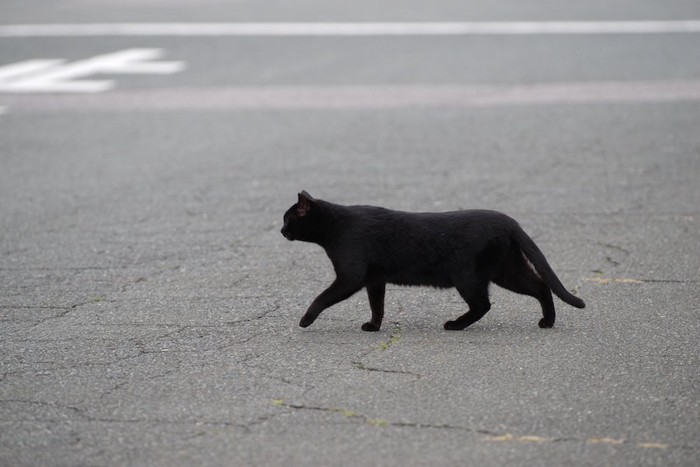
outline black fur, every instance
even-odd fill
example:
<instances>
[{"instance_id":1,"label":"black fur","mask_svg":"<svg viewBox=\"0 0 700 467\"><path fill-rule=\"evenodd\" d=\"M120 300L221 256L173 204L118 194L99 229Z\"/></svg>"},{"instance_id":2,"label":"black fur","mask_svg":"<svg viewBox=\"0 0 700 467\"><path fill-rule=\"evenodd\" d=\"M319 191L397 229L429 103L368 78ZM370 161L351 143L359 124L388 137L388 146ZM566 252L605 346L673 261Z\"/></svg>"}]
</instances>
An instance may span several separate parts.
<instances>
[{"instance_id":1,"label":"black fur","mask_svg":"<svg viewBox=\"0 0 700 467\"><path fill-rule=\"evenodd\" d=\"M383 320L385 287L387 283L416 286L421 285L443 288L455 287L469 306L469 311L456 319L445 323L446 330L461 330L479 320L490 308L488 288L490 282L515 292L532 296L539 299L544 317L538 322L541 328L551 328L556 320L552 292L568 304L584 309L584 302L567 291L561 283L534 242L513 219L499 212L484 210L472 210L438 213L408 213L370 206L342 206L313 198L303 190L297 201L285 214L282 234L288 239L316 243L323 247L331 260L337 276L334 282L314 300L300 321L302 328L311 325L322 311L366 287L371 309L371 320L361 326L364 331L378 331Z\"/></svg>"}]
</instances>

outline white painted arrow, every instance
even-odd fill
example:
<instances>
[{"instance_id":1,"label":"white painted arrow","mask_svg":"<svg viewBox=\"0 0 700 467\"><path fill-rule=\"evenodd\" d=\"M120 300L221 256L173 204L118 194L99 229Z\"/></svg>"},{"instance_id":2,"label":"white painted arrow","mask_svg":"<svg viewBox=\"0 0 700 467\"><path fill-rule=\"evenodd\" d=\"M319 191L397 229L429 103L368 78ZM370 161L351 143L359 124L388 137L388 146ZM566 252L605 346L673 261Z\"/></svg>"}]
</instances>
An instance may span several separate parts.
<instances>
[{"instance_id":1,"label":"white painted arrow","mask_svg":"<svg viewBox=\"0 0 700 467\"><path fill-rule=\"evenodd\" d=\"M31 60L0 67L0 92L28 93L47 92L60 92L93 93L105 91L113 88L115 84L113 80L78 80L81 78L97 74L169 74L178 72L184 69L184 62L176 61L164 62L153 62L164 54L162 49L128 49L108 54L101 55L66 64L64 60Z\"/></svg>"}]
</instances>

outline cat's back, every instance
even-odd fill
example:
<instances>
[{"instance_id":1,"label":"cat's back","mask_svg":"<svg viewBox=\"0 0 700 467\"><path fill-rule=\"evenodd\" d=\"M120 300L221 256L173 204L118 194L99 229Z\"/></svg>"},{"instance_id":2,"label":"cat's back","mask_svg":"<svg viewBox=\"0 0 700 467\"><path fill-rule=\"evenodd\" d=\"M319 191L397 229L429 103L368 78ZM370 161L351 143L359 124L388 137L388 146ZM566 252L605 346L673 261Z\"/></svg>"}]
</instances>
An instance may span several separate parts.
<instances>
[{"instance_id":1,"label":"cat's back","mask_svg":"<svg viewBox=\"0 0 700 467\"><path fill-rule=\"evenodd\" d=\"M516 221L505 214L494 210L474 209L439 212L413 212L393 210L381 207L360 205L348 207L354 219L354 223L363 230L368 230L376 234L386 234L394 238L409 236L431 237L437 235L442 238L455 236L463 238L470 235L508 233Z\"/></svg>"},{"instance_id":2,"label":"cat's back","mask_svg":"<svg viewBox=\"0 0 700 467\"><path fill-rule=\"evenodd\" d=\"M498 211L483 209L467 209L465 210L460 210L441 212L422 212L410 213L418 219L428 222L440 223L451 222L462 224L480 223L497 224L504 223L508 224L514 220L505 214Z\"/></svg>"}]
</instances>

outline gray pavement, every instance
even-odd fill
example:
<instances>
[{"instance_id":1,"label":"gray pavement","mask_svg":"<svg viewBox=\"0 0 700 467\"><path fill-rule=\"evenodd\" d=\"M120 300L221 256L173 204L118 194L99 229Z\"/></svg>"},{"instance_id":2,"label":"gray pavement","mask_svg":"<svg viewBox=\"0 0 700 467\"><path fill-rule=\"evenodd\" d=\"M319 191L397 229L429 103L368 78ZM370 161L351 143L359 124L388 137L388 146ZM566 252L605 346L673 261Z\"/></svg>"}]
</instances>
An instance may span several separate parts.
<instances>
[{"instance_id":1,"label":"gray pavement","mask_svg":"<svg viewBox=\"0 0 700 467\"><path fill-rule=\"evenodd\" d=\"M108 75L116 87L100 95L0 93L0 368L0 465L485 465L697 465L700 449L700 324L697 300L700 280L700 100L690 92L649 98L646 85L684 83L692 92L700 79L699 34L430 37L124 37L0 38L0 67L25 60L59 58L73 61L129 48L154 47L164 50L163 60L184 62L184 71L167 75ZM360 331L370 312L364 292L326 311L308 330L296 326L307 305L332 279L332 268L320 247L286 241L279 233L283 213L303 188L318 197L345 204L375 204L404 210L499 209L517 218L539 244L564 284L584 299L588 308L578 311L557 300L558 321L552 330L538 329L538 303L493 287L491 313L464 332L444 332L441 325L466 309L455 291L392 287L387 292L387 315L381 333ZM463 21L500 20L699 19L697 2L593 2L558 10L550 2L448 3L430 8L395 2L364 2L355 10L340 2L180 2L151 2L65 2L38 10L23 2L2 2L0 17L3 24L138 21ZM560 83L607 84L634 96L628 99L585 94L575 103L556 88ZM445 104L444 93L479 93L479 86L503 86L507 92L497 104L461 97ZM406 104L383 97L418 90L426 96ZM365 99L357 105L327 97L350 90ZM543 86L541 99L523 100L523 86ZM219 93L222 100L210 109L199 103ZM308 99L331 99L311 106Z\"/></svg>"}]
</instances>

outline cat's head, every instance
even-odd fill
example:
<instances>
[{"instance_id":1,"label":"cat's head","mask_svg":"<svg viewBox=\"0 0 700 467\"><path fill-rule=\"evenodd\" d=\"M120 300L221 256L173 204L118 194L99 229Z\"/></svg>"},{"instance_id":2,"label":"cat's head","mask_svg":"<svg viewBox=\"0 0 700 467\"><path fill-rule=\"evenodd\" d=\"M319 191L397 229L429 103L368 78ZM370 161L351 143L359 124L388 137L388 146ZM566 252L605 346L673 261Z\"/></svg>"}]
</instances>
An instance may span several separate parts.
<instances>
[{"instance_id":1,"label":"cat's head","mask_svg":"<svg viewBox=\"0 0 700 467\"><path fill-rule=\"evenodd\" d=\"M316 201L305 191L298 193L298 202L288 209L283 218L284 223L281 232L288 240L315 241L314 233L313 214Z\"/></svg>"}]
</instances>

